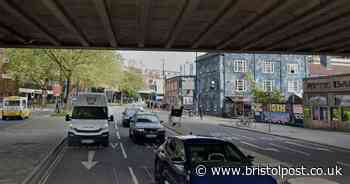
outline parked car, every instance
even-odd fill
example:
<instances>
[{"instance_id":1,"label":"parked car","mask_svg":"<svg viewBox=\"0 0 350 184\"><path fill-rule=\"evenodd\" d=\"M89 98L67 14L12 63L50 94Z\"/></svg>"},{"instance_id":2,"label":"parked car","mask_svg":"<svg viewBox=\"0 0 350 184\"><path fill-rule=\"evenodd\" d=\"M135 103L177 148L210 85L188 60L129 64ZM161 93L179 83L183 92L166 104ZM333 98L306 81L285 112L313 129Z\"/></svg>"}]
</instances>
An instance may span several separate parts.
<instances>
[{"instance_id":1,"label":"parked car","mask_svg":"<svg viewBox=\"0 0 350 184\"><path fill-rule=\"evenodd\" d=\"M165 139L165 131L163 125L160 124L163 123L155 113L143 112L137 112L132 118L130 122L129 137L136 142L140 140L153 139L157 140L162 143Z\"/></svg>"},{"instance_id":2,"label":"parked car","mask_svg":"<svg viewBox=\"0 0 350 184\"><path fill-rule=\"evenodd\" d=\"M129 108L126 108L122 114L122 123L123 127L129 127L130 125L130 121L133 116L139 111L143 111L139 108L131 107L127 107Z\"/></svg>"},{"instance_id":3,"label":"parked car","mask_svg":"<svg viewBox=\"0 0 350 184\"><path fill-rule=\"evenodd\" d=\"M186 136L180 136L168 137L167 139L158 149L155 156L154 176L156 183L185 184L213 183L214 184L220 183L221 184L238 183L253 184L276 184L276 180L270 176L251 176L247 177L243 176L210 176L210 172L204 176L198 176L196 172L197 166L201 165L207 168L212 167L226 167L243 168L252 166L253 157L244 155L233 143L213 137L206 137L190 135Z\"/></svg>"}]
</instances>

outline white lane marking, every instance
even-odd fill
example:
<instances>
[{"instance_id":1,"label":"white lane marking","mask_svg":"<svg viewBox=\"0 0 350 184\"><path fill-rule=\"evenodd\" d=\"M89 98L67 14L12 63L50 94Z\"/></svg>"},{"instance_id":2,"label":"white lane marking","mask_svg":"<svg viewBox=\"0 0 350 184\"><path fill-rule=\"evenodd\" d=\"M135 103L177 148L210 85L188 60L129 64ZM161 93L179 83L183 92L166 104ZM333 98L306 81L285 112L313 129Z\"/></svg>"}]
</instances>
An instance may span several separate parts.
<instances>
[{"instance_id":1,"label":"white lane marking","mask_svg":"<svg viewBox=\"0 0 350 184\"><path fill-rule=\"evenodd\" d=\"M230 140L231 139L239 141L241 139L239 138L234 136L230 136Z\"/></svg>"},{"instance_id":2,"label":"white lane marking","mask_svg":"<svg viewBox=\"0 0 350 184\"><path fill-rule=\"evenodd\" d=\"M139 184L138 180L132 168L130 167L128 167L130 174L132 178L134 184Z\"/></svg>"},{"instance_id":3,"label":"white lane marking","mask_svg":"<svg viewBox=\"0 0 350 184\"><path fill-rule=\"evenodd\" d=\"M145 166L144 168L143 166L143 168L148 176L151 178L152 183L154 183L154 178L150 170L151 169Z\"/></svg>"},{"instance_id":4,"label":"white lane marking","mask_svg":"<svg viewBox=\"0 0 350 184\"><path fill-rule=\"evenodd\" d=\"M118 139L121 139L119 132L120 131L116 131L116 135Z\"/></svg>"},{"instance_id":5,"label":"white lane marking","mask_svg":"<svg viewBox=\"0 0 350 184\"><path fill-rule=\"evenodd\" d=\"M258 146L257 145L242 141L241 142L241 143L247 145L251 147L253 147L257 149L268 151L281 152L277 149L273 148L265 148Z\"/></svg>"},{"instance_id":6,"label":"white lane marking","mask_svg":"<svg viewBox=\"0 0 350 184\"><path fill-rule=\"evenodd\" d=\"M115 168L113 168L113 176L116 184L120 184L120 183L117 172Z\"/></svg>"},{"instance_id":7,"label":"white lane marking","mask_svg":"<svg viewBox=\"0 0 350 184\"><path fill-rule=\"evenodd\" d=\"M242 135L240 135L236 134L236 136L244 138L252 141L257 140L255 138Z\"/></svg>"},{"instance_id":8,"label":"white lane marking","mask_svg":"<svg viewBox=\"0 0 350 184\"><path fill-rule=\"evenodd\" d=\"M312 155L308 153L303 151L293 149L282 145L278 145L273 143L269 143L270 145L280 148L291 151L301 154L306 155L304 156L309 156Z\"/></svg>"},{"instance_id":9,"label":"white lane marking","mask_svg":"<svg viewBox=\"0 0 350 184\"><path fill-rule=\"evenodd\" d=\"M309 149L317 150L322 151L334 152L330 150L325 148L315 147L305 145L293 142L287 141L285 143L301 147Z\"/></svg>"},{"instance_id":10,"label":"white lane marking","mask_svg":"<svg viewBox=\"0 0 350 184\"><path fill-rule=\"evenodd\" d=\"M127 155L124 148L123 143L121 143L119 144L123 155L125 159L127 159Z\"/></svg>"},{"instance_id":11,"label":"white lane marking","mask_svg":"<svg viewBox=\"0 0 350 184\"><path fill-rule=\"evenodd\" d=\"M338 161L337 164L345 166L350 167L350 164L348 163L343 163L345 162Z\"/></svg>"},{"instance_id":12,"label":"white lane marking","mask_svg":"<svg viewBox=\"0 0 350 184\"><path fill-rule=\"evenodd\" d=\"M118 126L118 122L117 124L118 120L116 123L115 121L115 129L118 130L119 130Z\"/></svg>"}]
</instances>

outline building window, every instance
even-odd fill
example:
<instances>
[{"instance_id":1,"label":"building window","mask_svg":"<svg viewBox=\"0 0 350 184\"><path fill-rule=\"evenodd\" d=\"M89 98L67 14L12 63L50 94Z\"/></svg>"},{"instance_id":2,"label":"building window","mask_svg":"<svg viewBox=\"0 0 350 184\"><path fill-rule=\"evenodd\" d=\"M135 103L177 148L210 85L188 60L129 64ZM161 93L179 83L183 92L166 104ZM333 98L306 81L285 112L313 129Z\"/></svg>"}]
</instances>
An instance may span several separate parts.
<instances>
[{"instance_id":1,"label":"building window","mask_svg":"<svg viewBox=\"0 0 350 184\"><path fill-rule=\"evenodd\" d=\"M245 80L236 80L235 83L235 90L241 92L241 91L245 91L246 89L246 84Z\"/></svg>"},{"instance_id":2,"label":"building window","mask_svg":"<svg viewBox=\"0 0 350 184\"><path fill-rule=\"evenodd\" d=\"M234 63L234 72L247 72L247 61L245 60L235 60Z\"/></svg>"},{"instance_id":3,"label":"building window","mask_svg":"<svg viewBox=\"0 0 350 184\"><path fill-rule=\"evenodd\" d=\"M264 80L263 87L264 91L270 92L273 91L273 80Z\"/></svg>"},{"instance_id":4,"label":"building window","mask_svg":"<svg viewBox=\"0 0 350 184\"><path fill-rule=\"evenodd\" d=\"M291 80L293 81L288 81L288 92L296 92L294 93L298 92L298 81L296 80Z\"/></svg>"},{"instance_id":5,"label":"building window","mask_svg":"<svg viewBox=\"0 0 350 184\"><path fill-rule=\"evenodd\" d=\"M294 74L298 73L298 64L288 64L287 67L289 75L290 74Z\"/></svg>"},{"instance_id":6,"label":"building window","mask_svg":"<svg viewBox=\"0 0 350 184\"><path fill-rule=\"evenodd\" d=\"M273 62L269 61L266 61L264 62L263 73L274 73L274 66Z\"/></svg>"}]
</instances>

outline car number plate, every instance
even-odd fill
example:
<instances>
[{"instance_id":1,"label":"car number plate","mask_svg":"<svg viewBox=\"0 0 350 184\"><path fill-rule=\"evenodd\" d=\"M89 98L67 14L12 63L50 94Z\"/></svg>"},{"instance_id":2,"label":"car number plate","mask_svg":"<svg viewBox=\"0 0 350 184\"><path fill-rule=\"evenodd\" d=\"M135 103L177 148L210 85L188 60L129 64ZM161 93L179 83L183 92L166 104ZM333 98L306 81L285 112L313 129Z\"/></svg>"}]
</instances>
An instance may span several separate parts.
<instances>
[{"instance_id":1,"label":"car number plate","mask_svg":"<svg viewBox=\"0 0 350 184\"><path fill-rule=\"evenodd\" d=\"M81 140L81 143L85 144L89 144L94 143L94 140L88 139L85 139Z\"/></svg>"},{"instance_id":2,"label":"car number plate","mask_svg":"<svg viewBox=\"0 0 350 184\"><path fill-rule=\"evenodd\" d=\"M149 134L148 135L147 133L146 138L153 138L157 137L157 135Z\"/></svg>"}]
</instances>

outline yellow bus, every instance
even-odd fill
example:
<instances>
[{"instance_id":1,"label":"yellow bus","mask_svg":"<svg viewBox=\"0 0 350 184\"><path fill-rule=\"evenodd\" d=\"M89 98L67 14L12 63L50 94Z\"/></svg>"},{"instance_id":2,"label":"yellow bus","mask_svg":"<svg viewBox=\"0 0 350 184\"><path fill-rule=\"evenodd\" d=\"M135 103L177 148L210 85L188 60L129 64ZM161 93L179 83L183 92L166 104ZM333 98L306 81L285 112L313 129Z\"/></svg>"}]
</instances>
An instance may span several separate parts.
<instances>
[{"instance_id":1,"label":"yellow bus","mask_svg":"<svg viewBox=\"0 0 350 184\"><path fill-rule=\"evenodd\" d=\"M5 97L3 100L2 119L5 120L9 119L10 118L18 118L22 119L29 118L31 114L31 110L28 107L28 102L27 98L23 97L15 96L11 96L9 97Z\"/></svg>"}]
</instances>

